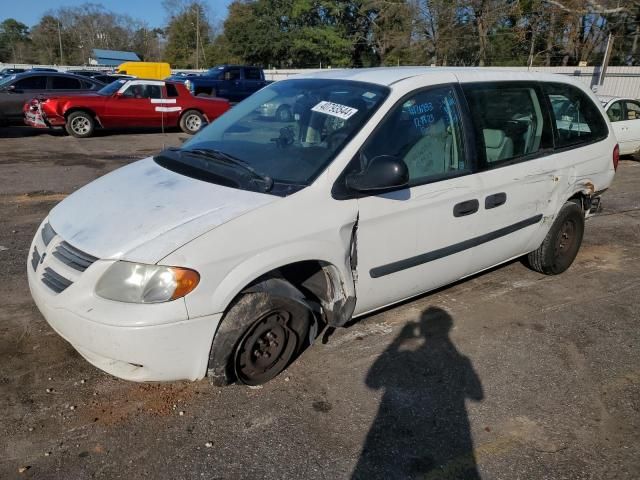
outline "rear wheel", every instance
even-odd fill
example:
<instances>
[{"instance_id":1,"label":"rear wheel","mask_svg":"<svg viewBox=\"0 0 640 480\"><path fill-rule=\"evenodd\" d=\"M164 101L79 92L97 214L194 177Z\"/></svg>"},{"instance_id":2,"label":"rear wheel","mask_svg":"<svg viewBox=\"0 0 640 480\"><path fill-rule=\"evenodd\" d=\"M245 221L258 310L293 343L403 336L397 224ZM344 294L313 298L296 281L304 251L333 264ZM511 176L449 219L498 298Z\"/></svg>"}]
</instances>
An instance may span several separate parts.
<instances>
[{"instance_id":1,"label":"rear wheel","mask_svg":"<svg viewBox=\"0 0 640 480\"><path fill-rule=\"evenodd\" d=\"M580 248L584 232L584 214L581 206L574 202L567 202L561 209L552 226L540 247L527 255L527 262L531 268L539 272L549 275L559 274L567 270L573 262Z\"/></svg>"},{"instance_id":2,"label":"rear wheel","mask_svg":"<svg viewBox=\"0 0 640 480\"><path fill-rule=\"evenodd\" d=\"M195 110L189 110L184 113L180 119L180 123L179 125L183 132L187 133L192 135L196 133L203 127L205 123L205 119L203 115L199 112Z\"/></svg>"},{"instance_id":3,"label":"rear wheel","mask_svg":"<svg viewBox=\"0 0 640 480\"><path fill-rule=\"evenodd\" d=\"M226 314L214 339L210 355L208 374L214 384L225 385L236 380L248 385L257 385L267 382L283 371L289 364L308 344L311 326L313 322L313 313L301 303L291 298L274 295L268 292L254 292L243 295Z\"/></svg>"},{"instance_id":4,"label":"rear wheel","mask_svg":"<svg viewBox=\"0 0 640 480\"><path fill-rule=\"evenodd\" d=\"M66 131L71 135L77 138L85 138L91 136L95 128L95 121L92 115L87 112L81 111L77 111L70 114L67 118L65 126Z\"/></svg>"}]
</instances>

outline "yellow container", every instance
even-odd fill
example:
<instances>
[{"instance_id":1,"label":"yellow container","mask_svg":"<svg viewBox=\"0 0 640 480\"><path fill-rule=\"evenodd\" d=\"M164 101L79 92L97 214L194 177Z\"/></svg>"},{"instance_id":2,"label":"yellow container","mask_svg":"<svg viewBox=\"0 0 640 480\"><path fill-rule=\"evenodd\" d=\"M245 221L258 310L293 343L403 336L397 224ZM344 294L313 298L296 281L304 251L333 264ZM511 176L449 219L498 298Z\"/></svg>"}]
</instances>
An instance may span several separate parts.
<instances>
[{"instance_id":1,"label":"yellow container","mask_svg":"<svg viewBox=\"0 0 640 480\"><path fill-rule=\"evenodd\" d=\"M163 79L171 75L170 67L169 63L153 62L125 62L117 66L116 73L136 76L136 77L148 79Z\"/></svg>"}]
</instances>

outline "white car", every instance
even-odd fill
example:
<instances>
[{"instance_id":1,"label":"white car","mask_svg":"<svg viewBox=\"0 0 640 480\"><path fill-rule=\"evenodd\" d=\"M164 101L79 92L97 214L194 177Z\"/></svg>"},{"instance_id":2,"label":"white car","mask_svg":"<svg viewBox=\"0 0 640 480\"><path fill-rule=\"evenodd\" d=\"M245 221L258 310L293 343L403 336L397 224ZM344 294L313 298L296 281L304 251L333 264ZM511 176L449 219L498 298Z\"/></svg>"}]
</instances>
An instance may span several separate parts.
<instances>
[{"instance_id":1,"label":"white car","mask_svg":"<svg viewBox=\"0 0 640 480\"><path fill-rule=\"evenodd\" d=\"M385 68L325 71L276 82L243 101L182 146L123 167L88 184L57 205L44 220L31 245L27 268L33 298L49 324L91 363L116 376L135 381L197 379L208 376L218 385L234 382L261 384L276 376L313 341L324 326L342 326L350 320L527 254L531 267L546 274L560 274L572 264L582 240L585 219L598 208L601 193L611 185L618 159L618 148L609 123L593 94L568 77L471 69ZM259 106L296 96L295 117L289 126L260 120ZM574 128L551 108L551 99L569 101L582 127Z\"/></svg>"},{"instance_id":2,"label":"white car","mask_svg":"<svg viewBox=\"0 0 640 480\"><path fill-rule=\"evenodd\" d=\"M634 154L640 151L640 101L628 98L599 96L600 100L611 122L616 137L619 143L620 150L620 154Z\"/></svg>"}]
</instances>

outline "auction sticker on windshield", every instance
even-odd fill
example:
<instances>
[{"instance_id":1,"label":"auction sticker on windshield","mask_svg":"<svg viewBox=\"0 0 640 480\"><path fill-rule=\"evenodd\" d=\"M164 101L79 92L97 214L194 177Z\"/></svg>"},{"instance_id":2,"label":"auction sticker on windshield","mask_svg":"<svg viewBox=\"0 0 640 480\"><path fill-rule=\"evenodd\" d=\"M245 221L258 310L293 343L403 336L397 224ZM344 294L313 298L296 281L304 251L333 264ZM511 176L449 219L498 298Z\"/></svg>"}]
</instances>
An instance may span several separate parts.
<instances>
[{"instance_id":1,"label":"auction sticker on windshield","mask_svg":"<svg viewBox=\"0 0 640 480\"><path fill-rule=\"evenodd\" d=\"M346 120L353 116L358 110L354 108L347 106L327 101L321 101L311 109L313 111L337 117L341 119Z\"/></svg>"}]
</instances>

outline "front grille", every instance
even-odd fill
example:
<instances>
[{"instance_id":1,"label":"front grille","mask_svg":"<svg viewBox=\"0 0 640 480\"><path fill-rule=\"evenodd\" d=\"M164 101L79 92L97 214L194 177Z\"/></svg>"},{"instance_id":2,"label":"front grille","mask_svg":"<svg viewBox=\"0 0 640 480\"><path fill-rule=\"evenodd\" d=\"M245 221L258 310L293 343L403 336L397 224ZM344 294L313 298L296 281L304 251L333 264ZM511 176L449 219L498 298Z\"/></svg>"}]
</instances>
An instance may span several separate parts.
<instances>
[{"instance_id":1,"label":"front grille","mask_svg":"<svg viewBox=\"0 0 640 480\"><path fill-rule=\"evenodd\" d=\"M46 267L43 273L42 282L47 286L56 293L60 293L70 286L73 282L60 275L51 269L52 268Z\"/></svg>"},{"instance_id":2,"label":"front grille","mask_svg":"<svg viewBox=\"0 0 640 480\"><path fill-rule=\"evenodd\" d=\"M40 255L37 249L38 248L34 246L33 252L32 255L31 264L34 271L36 271L38 264L40 261Z\"/></svg>"},{"instance_id":3,"label":"front grille","mask_svg":"<svg viewBox=\"0 0 640 480\"><path fill-rule=\"evenodd\" d=\"M83 272L92 264L98 259L86 253L85 253L64 241L56 247L53 253L54 256L63 263L72 268L81 272Z\"/></svg>"}]
</instances>

